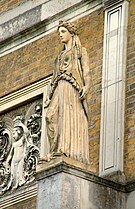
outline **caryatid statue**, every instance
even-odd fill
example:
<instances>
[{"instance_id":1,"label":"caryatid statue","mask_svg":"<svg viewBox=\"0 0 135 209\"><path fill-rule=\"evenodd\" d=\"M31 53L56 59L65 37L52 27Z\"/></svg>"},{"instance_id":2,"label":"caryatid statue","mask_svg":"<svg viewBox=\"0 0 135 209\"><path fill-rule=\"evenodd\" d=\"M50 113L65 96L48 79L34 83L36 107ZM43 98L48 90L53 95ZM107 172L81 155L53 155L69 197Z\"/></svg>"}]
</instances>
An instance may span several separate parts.
<instances>
[{"instance_id":1,"label":"caryatid statue","mask_svg":"<svg viewBox=\"0 0 135 209\"><path fill-rule=\"evenodd\" d=\"M58 32L61 42L64 44L63 49L59 54L56 60L53 75L45 104L47 111L46 115L47 133L50 145L50 156L58 155L63 154L69 157L82 162L87 163L89 162L89 150L88 127L88 115L86 97L89 89L90 83L89 59L87 53L86 48L82 47L79 39L77 31L77 27L72 23L64 21L59 21Z\"/></svg>"}]
</instances>

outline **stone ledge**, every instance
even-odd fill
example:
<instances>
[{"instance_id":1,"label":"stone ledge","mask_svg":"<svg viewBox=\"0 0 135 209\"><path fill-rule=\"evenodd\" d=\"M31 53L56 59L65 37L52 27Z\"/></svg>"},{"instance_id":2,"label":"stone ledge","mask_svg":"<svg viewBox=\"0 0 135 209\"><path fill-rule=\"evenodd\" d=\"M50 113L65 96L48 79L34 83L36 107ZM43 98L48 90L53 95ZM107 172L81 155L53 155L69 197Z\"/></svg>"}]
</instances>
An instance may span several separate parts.
<instances>
[{"instance_id":1,"label":"stone ledge","mask_svg":"<svg viewBox=\"0 0 135 209\"><path fill-rule=\"evenodd\" d=\"M27 12L12 19L12 16L11 19L9 21L4 23L0 25L0 41L2 41L17 34L26 29L31 27L39 22L40 22L41 11L40 7L37 7L33 9L28 11Z\"/></svg>"},{"instance_id":2,"label":"stone ledge","mask_svg":"<svg viewBox=\"0 0 135 209\"><path fill-rule=\"evenodd\" d=\"M27 184L19 188L15 191L14 192L12 191L7 192L1 196L0 197L0 208L3 209L8 208L13 205L25 200L28 200L29 199L37 196L37 184L38 183L34 182L30 184Z\"/></svg>"},{"instance_id":3,"label":"stone ledge","mask_svg":"<svg viewBox=\"0 0 135 209\"><path fill-rule=\"evenodd\" d=\"M97 184L104 185L102 186L108 187L121 192L127 192L124 185L113 182L109 180L104 179L95 175L95 170L92 169L91 166L71 159L64 156L59 156L61 157L57 157L49 162L41 161L40 162L37 166L37 172L36 179L39 180L43 179L61 172L68 173L75 176L88 180Z\"/></svg>"},{"instance_id":4,"label":"stone ledge","mask_svg":"<svg viewBox=\"0 0 135 209\"><path fill-rule=\"evenodd\" d=\"M135 181L133 182L127 183L125 186L125 192L128 193L134 191L135 191Z\"/></svg>"},{"instance_id":5,"label":"stone ledge","mask_svg":"<svg viewBox=\"0 0 135 209\"><path fill-rule=\"evenodd\" d=\"M61 13L65 13L68 9L68 13L75 10L80 8L80 3L82 8L85 5L89 6L89 3L93 2L98 0L94 0L88 1L90 2L85 3L81 0L74 0L66 2L66 1L53 0L49 1L42 1L40 0L38 5L33 6L26 2L22 4L16 8L16 7L9 11L5 12L0 15L1 22L0 27L0 41L2 41L23 31L31 27L31 26L43 21L43 20L47 20L57 15L61 15ZM23 12L21 10L22 8Z\"/></svg>"},{"instance_id":6,"label":"stone ledge","mask_svg":"<svg viewBox=\"0 0 135 209\"><path fill-rule=\"evenodd\" d=\"M45 172L41 172L41 176L38 176L38 186L37 205L37 209L45 209L43 208L50 209L55 208L59 209L64 208L70 209L74 208L79 209L111 209L109 208L121 209L125 208L125 202L126 194L122 191L118 190L114 187L107 184L105 185L102 179L102 183L99 178L95 176L88 165L81 166L83 165L76 162L78 164L79 168L76 167L75 161L74 162L70 159L63 157L59 158L52 160L52 163L49 161L49 170L47 170ZM43 171L44 167L47 169L47 164L42 162L42 171ZM87 168L87 171L82 170L83 168ZM57 166L53 167L54 162ZM58 162L62 162L59 165ZM51 165L53 166L51 170ZM47 175L43 175L46 173ZM71 163L71 165L68 164Z\"/></svg>"},{"instance_id":7,"label":"stone ledge","mask_svg":"<svg viewBox=\"0 0 135 209\"><path fill-rule=\"evenodd\" d=\"M39 4L34 7L30 6L27 9L27 3L25 6L25 10L23 7L23 13L19 7L18 9L20 13L18 13L17 8L13 9L11 10L13 11L8 11L3 14L0 15L1 22L0 27L0 40L1 44L0 49L0 56L4 56L6 54L24 46L39 39L52 32L57 29L58 21L61 19L71 20L73 21L77 19L85 16L96 10L101 8L103 6L102 4L102 0L88 0L90 1L75 0L67 2L65 0L62 8L60 2L56 3L58 0L45 1L41 0L38 1L42 3L40 4ZM51 12L46 13L47 8L49 8L53 11ZM20 5L21 8L25 5ZM57 9L56 10L54 9L57 5ZM53 9L53 2L55 6ZM7 22L6 17L6 15L8 20ZM60 6L60 11L59 9Z\"/></svg>"},{"instance_id":8,"label":"stone ledge","mask_svg":"<svg viewBox=\"0 0 135 209\"><path fill-rule=\"evenodd\" d=\"M37 171L36 169L37 174L45 171L46 172L50 170L50 169L54 169L58 166L60 166L60 170L63 166L64 169L63 165L66 166L70 167L71 169L75 169L85 172L83 171L87 171L90 172L94 174L96 171L94 168L93 170L89 164L85 164L81 162L75 160L67 157L64 155L60 155L62 156L57 156L53 159L48 162L47 163L44 159L40 159L39 164L37 166Z\"/></svg>"}]
</instances>

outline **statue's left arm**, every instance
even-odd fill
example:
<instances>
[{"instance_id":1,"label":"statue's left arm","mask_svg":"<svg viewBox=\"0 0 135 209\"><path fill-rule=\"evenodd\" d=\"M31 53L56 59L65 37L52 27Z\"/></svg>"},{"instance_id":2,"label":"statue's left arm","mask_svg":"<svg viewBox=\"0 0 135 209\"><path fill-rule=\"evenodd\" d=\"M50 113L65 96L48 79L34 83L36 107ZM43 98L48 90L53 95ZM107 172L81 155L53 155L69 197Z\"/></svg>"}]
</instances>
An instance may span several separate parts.
<instances>
[{"instance_id":1,"label":"statue's left arm","mask_svg":"<svg viewBox=\"0 0 135 209\"><path fill-rule=\"evenodd\" d=\"M50 82L47 89L47 93L46 100L44 106L46 109L48 107L51 101L52 91L52 87L56 77L56 69L54 69L53 72L53 74ZM55 62L55 66L57 69L57 62L58 58L56 58Z\"/></svg>"},{"instance_id":2,"label":"statue's left arm","mask_svg":"<svg viewBox=\"0 0 135 209\"><path fill-rule=\"evenodd\" d=\"M81 100L85 99L86 96L89 90L90 86L90 75L89 62L89 58L87 53L86 48L82 47L82 56L80 61L81 61L82 74L84 82L84 86L83 86L80 98Z\"/></svg>"}]
</instances>

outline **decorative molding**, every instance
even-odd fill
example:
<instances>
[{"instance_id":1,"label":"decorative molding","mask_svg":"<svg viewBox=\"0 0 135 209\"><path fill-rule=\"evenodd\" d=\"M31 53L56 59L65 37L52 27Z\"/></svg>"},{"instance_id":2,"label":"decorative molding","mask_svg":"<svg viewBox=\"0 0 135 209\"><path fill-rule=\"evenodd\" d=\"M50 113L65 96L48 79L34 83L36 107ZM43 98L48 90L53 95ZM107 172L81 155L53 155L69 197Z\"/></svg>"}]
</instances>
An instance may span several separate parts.
<instances>
[{"instance_id":1,"label":"decorative molding","mask_svg":"<svg viewBox=\"0 0 135 209\"><path fill-rule=\"evenodd\" d=\"M38 4L33 7L31 5L28 0L28 9L27 7L27 3L21 5L10 11L4 12L6 13L1 14L2 25L0 25L0 33L1 39L0 37L1 42L0 51L0 57L1 57L26 45L35 41L56 30L58 23L59 20L62 19L73 21L89 14L96 10L100 9L103 5L102 0L94 0L86 1L76 0L68 2L64 1L64 5L61 7L62 4L58 1L59 2L57 5L55 0L47 1L45 2L42 0L37 1L42 3ZM9 19L8 23L7 21L6 23L6 17L14 17L13 19ZM50 8L52 12L50 12L46 13L46 8ZM31 20L31 17L30 19L31 13L34 18L34 24L33 21L33 17ZM21 7L23 10L23 12L21 12ZM56 8L56 4L57 6L57 10L55 10ZM64 10L62 9L64 6ZM55 5L55 7L52 6ZM16 12L16 17L15 15Z\"/></svg>"},{"instance_id":2,"label":"decorative molding","mask_svg":"<svg viewBox=\"0 0 135 209\"><path fill-rule=\"evenodd\" d=\"M37 166L37 173L36 178L38 181L42 179L47 178L58 173L63 172L68 173L75 176L85 179L94 183L99 184L106 187L112 188L112 189L126 193L128 193L135 190L135 180L131 182L126 183L117 183L111 180L107 179L97 176L94 174L95 170L91 169L91 166L84 164L80 162L67 157L63 155L63 156L56 157L56 158L49 162L41 161L39 161L39 163Z\"/></svg>"},{"instance_id":3,"label":"decorative molding","mask_svg":"<svg viewBox=\"0 0 135 209\"><path fill-rule=\"evenodd\" d=\"M19 90L4 97L0 98L0 114L5 113L3 112L9 110L12 108L18 106L23 103L27 101L29 101L37 97L42 95L43 101L43 105L46 99L47 87L48 83L49 84L51 77L50 75L48 78L42 80L28 86ZM41 137L41 142L40 157L41 157L45 156L48 152L49 147L46 134L45 123L45 118L46 112L44 109L44 104L42 107L42 115L43 115L42 119L42 123L41 132L42 132Z\"/></svg>"},{"instance_id":4,"label":"decorative molding","mask_svg":"<svg viewBox=\"0 0 135 209\"><path fill-rule=\"evenodd\" d=\"M18 203L32 198L37 196L37 184L35 183L33 184L28 186L26 185L21 188L17 190L13 193L6 194L6 196L1 196L0 199L0 208L2 209L6 209Z\"/></svg>"},{"instance_id":5,"label":"decorative molding","mask_svg":"<svg viewBox=\"0 0 135 209\"><path fill-rule=\"evenodd\" d=\"M37 166L37 173L36 178L38 181L42 179L47 178L58 173L63 172L68 173L75 176L85 179L94 183L102 185L106 187L109 187L118 191L124 192L128 192L125 189L125 185L120 183L116 183L110 180L105 179L101 177L94 175L95 170L92 170L90 166L77 161L64 156L65 155L58 157L57 157L51 161L46 163L47 162L41 161Z\"/></svg>"},{"instance_id":6,"label":"decorative molding","mask_svg":"<svg viewBox=\"0 0 135 209\"><path fill-rule=\"evenodd\" d=\"M107 9L111 7L116 6L116 5L121 3L125 1L131 1L129 0L110 0L112 1L108 0L103 0L104 2L104 8Z\"/></svg>"},{"instance_id":7,"label":"decorative molding","mask_svg":"<svg viewBox=\"0 0 135 209\"><path fill-rule=\"evenodd\" d=\"M50 80L50 77L46 78L40 81L36 82L35 83L28 86L8 95L1 98L0 99L0 114L4 111L9 109L15 106L20 104L21 103L31 99L37 96L42 94L46 91L46 87Z\"/></svg>"},{"instance_id":8,"label":"decorative molding","mask_svg":"<svg viewBox=\"0 0 135 209\"><path fill-rule=\"evenodd\" d=\"M106 175L118 171L123 171L123 161L124 127L124 118L125 96L125 76L126 66L127 34L128 8L128 1L125 1L112 8L107 9L105 12L105 17L104 40L103 65L102 91L102 97L101 120L101 124L100 147L100 166L99 170L100 176Z\"/></svg>"},{"instance_id":9,"label":"decorative molding","mask_svg":"<svg viewBox=\"0 0 135 209\"><path fill-rule=\"evenodd\" d=\"M40 6L41 7L43 5L48 9L52 8L51 9L51 13L53 13L52 15L56 14L55 13L55 9L50 7L52 6L51 5L57 4L55 6L55 8L58 7L57 5L61 6L62 4L57 0L40 0L32 1L34 0L30 0L28 1L27 1L8 10L3 12L2 11L0 15L1 23L2 24L6 22L9 22L10 20L15 18L27 12ZM71 0L67 3L64 1L62 2L65 10L67 8L73 6L81 2L81 0L72 0L71 2ZM45 19L47 19L50 14L50 12L48 15L48 12Z\"/></svg>"}]
</instances>

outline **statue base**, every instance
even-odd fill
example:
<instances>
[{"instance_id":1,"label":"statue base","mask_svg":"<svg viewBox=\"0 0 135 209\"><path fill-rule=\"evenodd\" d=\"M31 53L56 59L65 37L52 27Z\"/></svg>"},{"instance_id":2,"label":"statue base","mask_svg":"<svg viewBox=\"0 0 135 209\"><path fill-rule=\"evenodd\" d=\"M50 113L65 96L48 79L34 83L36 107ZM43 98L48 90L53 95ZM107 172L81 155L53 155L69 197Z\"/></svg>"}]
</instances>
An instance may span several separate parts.
<instances>
[{"instance_id":1,"label":"statue base","mask_svg":"<svg viewBox=\"0 0 135 209\"><path fill-rule=\"evenodd\" d=\"M94 174L95 171L91 169L90 165L86 165L80 162L71 159L64 156L59 156L49 162L40 161L39 165L37 167L37 173L36 177L38 181L37 204L37 209L106 209L114 208L117 209L121 209L125 208L125 195L123 191L121 186L121 189L118 184L109 181L96 176Z\"/></svg>"}]
</instances>

